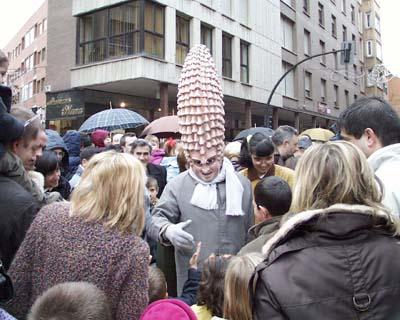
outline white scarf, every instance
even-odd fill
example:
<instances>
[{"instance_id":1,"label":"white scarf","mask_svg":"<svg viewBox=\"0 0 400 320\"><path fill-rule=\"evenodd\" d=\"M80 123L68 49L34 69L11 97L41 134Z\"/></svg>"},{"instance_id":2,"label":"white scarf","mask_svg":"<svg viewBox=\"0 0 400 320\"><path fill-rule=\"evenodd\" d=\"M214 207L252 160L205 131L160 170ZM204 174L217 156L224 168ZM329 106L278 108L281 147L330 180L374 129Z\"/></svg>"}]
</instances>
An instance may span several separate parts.
<instances>
[{"instance_id":1,"label":"white scarf","mask_svg":"<svg viewBox=\"0 0 400 320\"><path fill-rule=\"evenodd\" d=\"M226 158L224 158L221 170L217 177L212 182L205 182L197 177L190 167L189 172L190 176L197 182L190 203L193 205L206 210L213 210L218 208L218 201L216 184L226 180L226 215L235 216L240 216L244 215L242 207L242 198L244 189L239 179L236 175L234 168L230 161Z\"/></svg>"}]
</instances>

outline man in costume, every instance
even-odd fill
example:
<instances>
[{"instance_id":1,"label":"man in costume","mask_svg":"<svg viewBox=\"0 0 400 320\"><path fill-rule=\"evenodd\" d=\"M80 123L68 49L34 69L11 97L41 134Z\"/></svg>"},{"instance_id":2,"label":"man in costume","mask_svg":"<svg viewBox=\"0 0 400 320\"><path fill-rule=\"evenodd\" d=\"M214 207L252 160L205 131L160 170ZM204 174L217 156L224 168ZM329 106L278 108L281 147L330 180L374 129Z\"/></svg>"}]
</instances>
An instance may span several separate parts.
<instances>
[{"instance_id":1,"label":"man in costume","mask_svg":"<svg viewBox=\"0 0 400 320\"><path fill-rule=\"evenodd\" d=\"M182 286L186 279L189 260L195 249L195 243L201 241L202 247L199 261L204 261L211 253L220 254L236 254L246 242L247 231L253 222L252 194L250 181L244 177L237 174L229 160L223 157L224 139L224 120L223 97L220 80L217 76L216 69L208 49L203 45L198 45L191 49L185 61L178 87L178 113L181 138L190 167L188 171L183 172L168 183L158 203L153 212L150 234L164 245L173 245L175 249L175 255L178 295L182 290ZM202 269L201 262L198 269Z\"/></svg>"}]
</instances>

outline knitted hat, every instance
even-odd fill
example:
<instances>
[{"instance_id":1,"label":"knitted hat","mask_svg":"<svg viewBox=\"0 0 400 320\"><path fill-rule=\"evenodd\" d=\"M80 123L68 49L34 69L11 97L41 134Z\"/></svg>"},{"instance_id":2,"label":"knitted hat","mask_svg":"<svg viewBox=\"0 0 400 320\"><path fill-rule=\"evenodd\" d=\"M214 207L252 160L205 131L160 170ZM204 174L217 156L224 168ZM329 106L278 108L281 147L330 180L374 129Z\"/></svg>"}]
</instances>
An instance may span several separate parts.
<instances>
[{"instance_id":1,"label":"knitted hat","mask_svg":"<svg viewBox=\"0 0 400 320\"><path fill-rule=\"evenodd\" d=\"M93 144L97 147L105 147L104 142L104 141L107 137L109 134L110 133L106 130L98 129L99 130L95 130L91 135L91 137Z\"/></svg>"},{"instance_id":2,"label":"knitted hat","mask_svg":"<svg viewBox=\"0 0 400 320\"><path fill-rule=\"evenodd\" d=\"M164 299L153 302L145 309L139 320L167 320L171 319L178 320L196 320L197 318L195 314L187 304L179 300L175 299Z\"/></svg>"},{"instance_id":3,"label":"knitted hat","mask_svg":"<svg viewBox=\"0 0 400 320\"><path fill-rule=\"evenodd\" d=\"M17 139L22 136L24 129L24 124L8 113L6 108L1 98L0 99L0 129L1 127L0 134L0 159L6 152L5 148L5 144L9 142L15 141Z\"/></svg>"},{"instance_id":4,"label":"knitted hat","mask_svg":"<svg viewBox=\"0 0 400 320\"><path fill-rule=\"evenodd\" d=\"M225 124L224 117L225 113L223 108L224 104L220 79L218 78L215 64L207 47L203 45L195 45L189 52L185 60L178 86L178 104L179 130L184 149L187 155L192 151L198 151L202 155L206 154L207 150L216 147L218 155L222 155L224 144L224 138Z\"/></svg>"}]
</instances>

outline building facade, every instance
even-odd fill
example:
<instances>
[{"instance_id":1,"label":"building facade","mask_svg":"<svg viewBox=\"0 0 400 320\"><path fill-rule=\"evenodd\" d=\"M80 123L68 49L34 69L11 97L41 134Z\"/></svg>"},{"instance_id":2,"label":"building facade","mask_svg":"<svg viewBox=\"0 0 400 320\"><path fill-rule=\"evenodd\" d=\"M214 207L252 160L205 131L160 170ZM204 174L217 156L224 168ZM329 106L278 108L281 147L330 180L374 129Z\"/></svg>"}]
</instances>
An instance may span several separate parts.
<instances>
[{"instance_id":1,"label":"building facade","mask_svg":"<svg viewBox=\"0 0 400 320\"><path fill-rule=\"evenodd\" d=\"M32 109L44 117L44 112L46 105L46 84L47 48L47 0L28 20L18 32L10 41L3 50L8 55L9 63L9 68L7 76L7 85L11 87L13 91L13 105L21 106Z\"/></svg>"},{"instance_id":2,"label":"building facade","mask_svg":"<svg viewBox=\"0 0 400 320\"><path fill-rule=\"evenodd\" d=\"M161 116L176 113L177 86L186 54L192 46L202 43L208 45L222 79L226 116L227 138L231 138L240 130L253 126L290 124L300 131L312 127L328 127L336 118L344 107L350 104L360 95L368 94L378 86L367 87L367 71L379 61L379 18L376 1L356 0L148 0L75 0L71 1L47 0L25 25L5 49L10 58L9 84L15 89L15 103L34 108L46 107L46 121L61 131L72 128L77 129L90 115L110 107L125 107L139 112L150 121ZM356 53L349 64L342 64L338 53L310 59L288 74L276 91L268 107L267 102L272 89L284 72L300 61L315 54L340 50L344 41L355 43ZM374 39L373 49L374 57L370 57L368 49L370 38ZM365 30L367 14L370 10L372 19ZM374 2L372 9L366 6L366 2Z\"/></svg>"},{"instance_id":3,"label":"building facade","mask_svg":"<svg viewBox=\"0 0 400 320\"><path fill-rule=\"evenodd\" d=\"M123 1L113 0L106 2L99 0L95 1L73 0L73 14L77 19L76 64L71 73L71 87L92 91L93 97L98 93L111 93L119 96L119 100L111 102L118 107L122 103L141 112L150 120L163 115L176 113L176 104L177 86L185 57L191 46L201 43L207 45L211 52L222 80L226 115L227 137L231 137L242 129L255 125L263 125L266 101L271 90L281 73L280 64L281 58L280 37L276 30L279 25L279 13L280 9L278 0L235 0L215 1L211 0L187 1L153 1L147 0ZM274 95L272 104L279 109L282 105L282 97L279 92ZM88 113L92 112L88 104Z\"/></svg>"},{"instance_id":4,"label":"building facade","mask_svg":"<svg viewBox=\"0 0 400 320\"><path fill-rule=\"evenodd\" d=\"M295 125L300 131L306 128L319 126L328 127L343 109L365 92L363 77L364 71L364 58L362 53L362 27L360 27L360 0L304 0L300 1L290 0L281 0L282 63L282 71L287 70L300 61L313 55L340 50L343 42L352 42L355 47L355 54L351 59L351 63L345 64L341 63L341 53L336 53L314 58L298 66L294 72L290 72L281 86L283 96L283 107L293 112Z\"/></svg>"},{"instance_id":5,"label":"building facade","mask_svg":"<svg viewBox=\"0 0 400 320\"><path fill-rule=\"evenodd\" d=\"M380 7L378 0L362 0L362 4L361 9L363 17L363 31L364 53L365 60L366 82L366 95L373 96L386 97L386 83L375 83L373 73L374 67L383 63L382 51Z\"/></svg>"}]
</instances>

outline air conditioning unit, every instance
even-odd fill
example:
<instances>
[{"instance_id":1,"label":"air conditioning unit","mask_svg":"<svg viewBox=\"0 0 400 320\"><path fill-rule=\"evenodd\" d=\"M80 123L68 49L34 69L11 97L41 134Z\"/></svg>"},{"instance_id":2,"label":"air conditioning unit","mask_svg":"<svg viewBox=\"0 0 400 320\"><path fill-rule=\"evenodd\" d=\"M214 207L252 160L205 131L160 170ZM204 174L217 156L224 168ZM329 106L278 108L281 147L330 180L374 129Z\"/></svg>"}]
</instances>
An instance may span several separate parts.
<instances>
[{"instance_id":1,"label":"air conditioning unit","mask_svg":"<svg viewBox=\"0 0 400 320\"><path fill-rule=\"evenodd\" d=\"M51 85L45 85L44 90L46 92L51 92Z\"/></svg>"}]
</instances>

